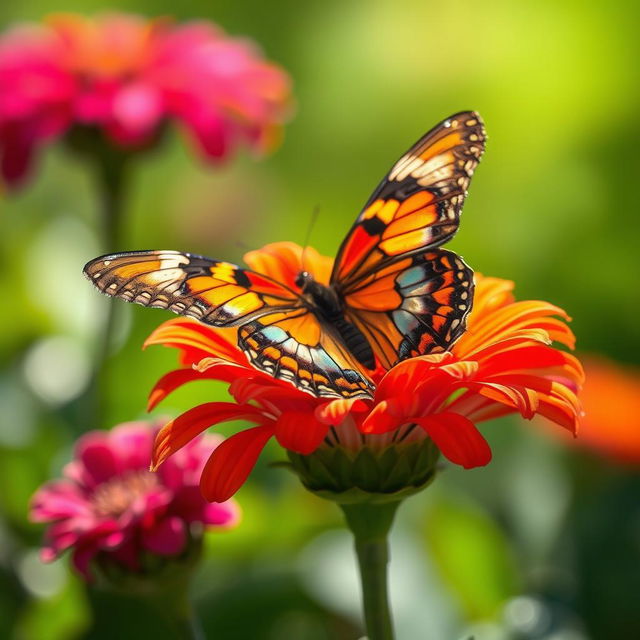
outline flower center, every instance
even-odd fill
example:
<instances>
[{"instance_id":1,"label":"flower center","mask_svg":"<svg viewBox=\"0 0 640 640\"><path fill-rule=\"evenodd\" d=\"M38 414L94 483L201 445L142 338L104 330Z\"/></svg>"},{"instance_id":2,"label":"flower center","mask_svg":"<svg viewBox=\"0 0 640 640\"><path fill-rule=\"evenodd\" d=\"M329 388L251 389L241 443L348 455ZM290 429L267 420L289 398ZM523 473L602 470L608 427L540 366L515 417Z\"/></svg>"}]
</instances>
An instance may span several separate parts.
<instances>
[{"instance_id":1,"label":"flower center","mask_svg":"<svg viewBox=\"0 0 640 640\"><path fill-rule=\"evenodd\" d=\"M352 420L346 420L340 425L331 427L321 447L331 447L340 446L356 452L365 447L380 451L394 445L406 444L425 441L428 436L424 430L411 423L406 424L393 431L380 434L362 434Z\"/></svg>"},{"instance_id":2,"label":"flower center","mask_svg":"<svg viewBox=\"0 0 640 640\"><path fill-rule=\"evenodd\" d=\"M118 517L128 509L137 499L156 487L158 483L157 475L145 469L128 471L98 486L93 493L92 500L96 514L103 517Z\"/></svg>"}]
</instances>

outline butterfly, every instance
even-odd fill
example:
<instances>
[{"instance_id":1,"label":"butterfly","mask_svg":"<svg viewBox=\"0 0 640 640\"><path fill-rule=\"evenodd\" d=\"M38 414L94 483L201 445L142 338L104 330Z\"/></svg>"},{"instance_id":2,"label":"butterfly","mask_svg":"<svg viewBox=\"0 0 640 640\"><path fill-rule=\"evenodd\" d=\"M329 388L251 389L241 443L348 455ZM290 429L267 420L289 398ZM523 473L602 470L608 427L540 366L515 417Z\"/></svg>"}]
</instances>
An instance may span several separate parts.
<instances>
[{"instance_id":1,"label":"butterfly","mask_svg":"<svg viewBox=\"0 0 640 640\"><path fill-rule=\"evenodd\" d=\"M174 251L137 251L97 257L86 265L83 272L102 293L146 306L164 308L215 327L237 327L237 343L254 367L318 397L369 398L373 395L372 371L379 365L389 369L396 362L411 357L445 351L463 334L473 301L474 273L456 253L438 248L456 233L469 182L484 150L486 136L480 115L469 110L452 115L424 135L393 166L366 203L338 251L328 285L322 284L302 270L292 282L279 282L266 275L207 257Z\"/></svg>"}]
</instances>

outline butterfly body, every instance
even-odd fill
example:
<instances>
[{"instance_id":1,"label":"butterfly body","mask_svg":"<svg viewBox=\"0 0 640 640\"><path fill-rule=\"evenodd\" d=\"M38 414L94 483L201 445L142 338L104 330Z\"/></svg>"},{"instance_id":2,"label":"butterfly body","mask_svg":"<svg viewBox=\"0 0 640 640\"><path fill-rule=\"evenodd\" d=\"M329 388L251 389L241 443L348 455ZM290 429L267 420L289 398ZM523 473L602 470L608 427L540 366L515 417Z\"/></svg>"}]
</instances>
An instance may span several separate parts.
<instances>
[{"instance_id":1,"label":"butterfly body","mask_svg":"<svg viewBox=\"0 0 640 640\"><path fill-rule=\"evenodd\" d=\"M372 371L379 365L388 368L401 359L447 350L465 330L465 321L473 302L473 272L456 253L438 248L455 234L469 181L483 151L485 136L479 114L463 111L438 124L400 158L369 199L341 246L331 271L322 277L304 270L301 250L282 242L278 251L271 245L253 255L253 271L230 263L175 251L147 251L123 253L96 258L85 266L85 273L102 293L146 306L164 308L217 327L237 327L238 345L255 367L319 397L369 398L373 393ZM299 268L282 270L284 257ZM279 278L270 277L275 265Z\"/></svg>"},{"instance_id":2,"label":"butterfly body","mask_svg":"<svg viewBox=\"0 0 640 640\"><path fill-rule=\"evenodd\" d=\"M316 281L310 273L303 271L298 274L295 283L300 287L302 295L308 307L316 316L320 322L332 327L338 334L351 354L365 367L370 370L375 368L375 359L373 351L368 341L361 331L345 317L345 308L340 296L331 285L327 286Z\"/></svg>"}]
</instances>

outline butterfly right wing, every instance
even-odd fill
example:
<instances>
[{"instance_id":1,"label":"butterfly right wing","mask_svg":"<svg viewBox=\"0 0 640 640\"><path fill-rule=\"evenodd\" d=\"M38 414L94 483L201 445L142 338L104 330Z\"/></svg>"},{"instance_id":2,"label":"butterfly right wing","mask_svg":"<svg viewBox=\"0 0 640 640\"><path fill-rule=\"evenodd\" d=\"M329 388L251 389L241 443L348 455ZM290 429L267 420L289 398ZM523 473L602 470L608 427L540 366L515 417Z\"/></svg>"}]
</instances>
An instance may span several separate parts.
<instances>
[{"instance_id":1,"label":"butterfly right wing","mask_svg":"<svg viewBox=\"0 0 640 640\"><path fill-rule=\"evenodd\" d=\"M438 124L413 145L394 165L370 197L342 244L334 264L331 283L344 295L373 273L415 254L434 249L449 240L458 229L462 209L470 181L484 151L486 135L483 123L478 113L470 111L455 114Z\"/></svg>"},{"instance_id":2,"label":"butterfly right wing","mask_svg":"<svg viewBox=\"0 0 640 640\"><path fill-rule=\"evenodd\" d=\"M269 278L227 262L217 261L201 256L173 251L138 251L101 256L91 261L84 267L84 273L101 292L109 296L150 307L167 309L179 315L189 316L204 323L218 327L236 326L277 309L282 310L298 308L300 304L299 296L287 287Z\"/></svg>"}]
</instances>

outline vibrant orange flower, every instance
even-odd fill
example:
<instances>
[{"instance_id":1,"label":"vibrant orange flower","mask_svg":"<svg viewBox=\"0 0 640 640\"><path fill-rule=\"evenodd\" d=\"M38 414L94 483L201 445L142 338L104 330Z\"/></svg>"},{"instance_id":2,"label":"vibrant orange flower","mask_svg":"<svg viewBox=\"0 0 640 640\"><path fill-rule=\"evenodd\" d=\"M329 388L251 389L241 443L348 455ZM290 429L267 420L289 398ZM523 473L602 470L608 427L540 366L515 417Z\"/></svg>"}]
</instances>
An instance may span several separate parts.
<instances>
[{"instance_id":1,"label":"vibrant orange flower","mask_svg":"<svg viewBox=\"0 0 640 640\"><path fill-rule=\"evenodd\" d=\"M640 463L640 370L618 364L601 356L590 355L583 358L586 380L580 397L584 407L584 414L580 421L580 437L576 439L566 438L570 445L588 449L616 463L636 465Z\"/></svg>"},{"instance_id":2,"label":"vibrant orange flower","mask_svg":"<svg viewBox=\"0 0 640 640\"><path fill-rule=\"evenodd\" d=\"M446 458L467 468L488 464L491 457L490 447L474 425L478 422L511 413L519 413L528 420L538 413L575 434L579 406L576 394L583 378L582 367L574 357L551 346L553 340L573 348L574 338L565 322L568 318L562 309L541 301L515 301L510 281L477 276L474 305L467 331L449 352L404 360L387 371L379 367L373 377L376 388L373 400L321 399L253 368L237 346L235 329L220 330L181 318L163 323L145 342L179 348L183 367L167 374L157 383L150 395L150 409L180 385L192 380L211 379L227 382L234 402L211 402L191 409L166 425L156 439L153 463L155 467L210 426L226 421L244 419L256 425L225 440L213 453L202 474L201 488L207 500L226 501L245 481L267 441L274 435L279 444L291 452L308 455L320 448L340 446L352 450L368 446L380 450L397 443L431 439ZM246 263L253 269L289 283L302 268L302 249L293 243L276 243L245 255ZM304 267L320 282L326 281L332 261L309 248L304 254Z\"/></svg>"}]
</instances>

